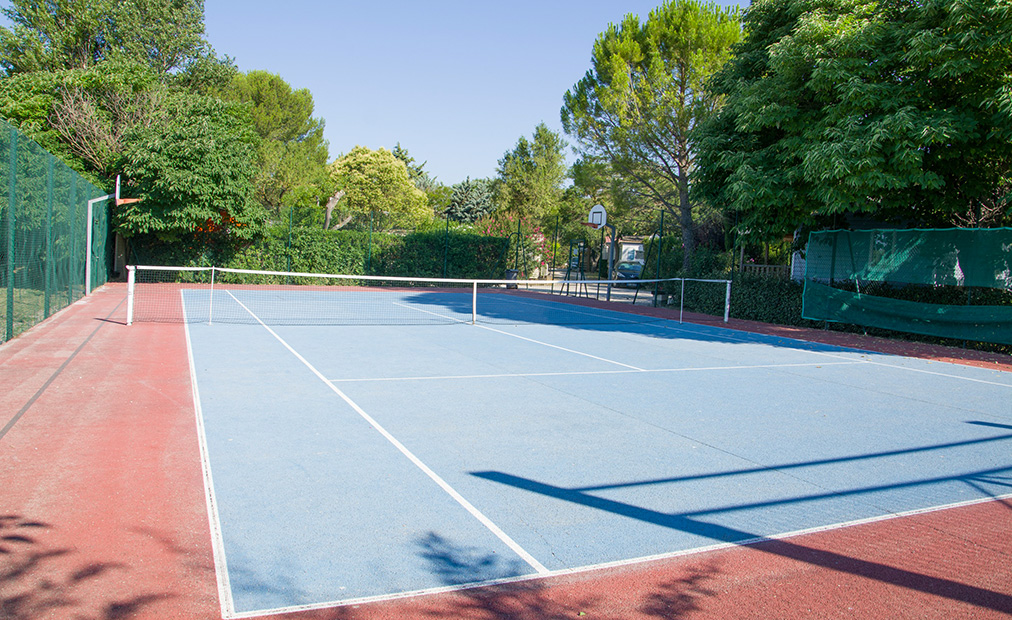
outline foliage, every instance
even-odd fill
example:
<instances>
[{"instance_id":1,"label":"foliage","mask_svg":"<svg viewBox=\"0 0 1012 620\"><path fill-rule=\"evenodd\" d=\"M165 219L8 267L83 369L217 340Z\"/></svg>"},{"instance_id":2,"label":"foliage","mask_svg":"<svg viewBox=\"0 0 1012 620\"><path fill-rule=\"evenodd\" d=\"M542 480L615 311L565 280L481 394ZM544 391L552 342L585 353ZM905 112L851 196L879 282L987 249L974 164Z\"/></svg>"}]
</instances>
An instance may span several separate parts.
<instances>
[{"instance_id":1,"label":"foliage","mask_svg":"<svg viewBox=\"0 0 1012 620\"><path fill-rule=\"evenodd\" d=\"M126 236L151 234L166 242L193 238L214 238L228 246L252 240L262 231L263 213L253 200L256 154L259 138L253 130L245 107L208 97L186 93L175 93L167 99L155 122L148 126L139 128L130 136L123 160L123 170L130 180L129 194L143 201L123 207L117 214L116 228Z\"/></svg>"},{"instance_id":2,"label":"foliage","mask_svg":"<svg viewBox=\"0 0 1012 620\"><path fill-rule=\"evenodd\" d=\"M744 40L729 63L714 80L714 92L726 98L726 105L704 126L699 143L700 191L713 203L739 212L741 228L771 239L836 216L865 212L880 222L902 223L907 226L996 225L1010 221L1008 193L1012 183L1012 28L1012 3L1008 0L934 0L927 2L855 0L762 0L746 11Z\"/></svg>"},{"instance_id":3,"label":"foliage","mask_svg":"<svg viewBox=\"0 0 1012 620\"><path fill-rule=\"evenodd\" d=\"M220 95L227 100L248 104L254 128L261 138L259 153L258 171L255 180L257 202L274 213L276 219L288 214L283 207L298 207L303 220L307 211L315 211L318 217L322 212L316 206L326 201L334 187L327 170L328 146L323 136L324 121L312 117L314 106L312 95L307 89L294 90L279 76L263 71L253 71L247 74L237 74Z\"/></svg>"},{"instance_id":4,"label":"foliage","mask_svg":"<svg viewBox=\"0 0 1012 620\"><path fill-rule=\"evenodd\" d=\"M563 193L562 185L567 175L564 152L566 145L565 141L543 123L539 122L530 141L522 135L512 150L508 151L498 163L496 189L496 201L501 209L520 217L531 217L541 219L556 212Z\"/></svg>"},{"instance_id":5,"label":"foliage","mask_svg":"<svg viewBox=\"0 0 1012 620\"><path fill-rule=\"evenodd\" d=\"M364 274L415 277L444 277L475 278L501 277L506 244L504 238L488 237L460 231L433 231L398 235L387 233L369 233L357 231L327 231L316 228L295 228L290 232L285 226L273 226L261 243L251 245L229 259L228 267L312 273Z\"/></svg>"},{"instance_id":6,"label":"foliage","mask_svg":"<svg viewBox=\"0 0 1012 620\"><path fill-rule=\"evenodd\" d=\"M417 188L427 193L438 185L435 178L430 176L424 169L426 162L419 164L415 164L416 160L410 155L407 149L402 147L398 142L391 153L404 163L410 180Z\"/></svg>"},{"instance_id":7,"label":"foliage","mask_svg":"<svg viewBox=\"0 0 1012 620\"><path fill-rule=\"evenodd\" d=\"M509 244L505 259L506 268L518 270L521 278L537 278L541 271L551 264L553 260L551 245L538 221L534 219L505 212L498 212L474 223L474 229L481 235L489 237L508 238Z\"/></svg>"},{"instance_id":8,"label":"foliage","mask_svg":"<svg viewBox=\"0 0 1012 620\"><path fill-rule=\"evenodd\" d=\"M0 114L42 145L74 168L102 184L113 174L130 131L148 122L167 91L157 80L157 76L146 66L128 62L106 61L88 68L27 73L0 79Z\"/></svg>"},{"instance_id":9,"label":"foliage","mask_svg":"<svg viewBox=\"0 0 1012 620\"><path fill-rule=\"evenodd\" d=\"M13 29L0 27L0 65L7 75L44 71L88 68L104 60L117 59L140 63L163 75L186 64L207 47L203 37L203 0L132 0L128 2L113 0L74 0L50 2L38 2L31 0L11 0L11 6L0 9L1 13L13 23Z\"/></svg>"},{"instance_id":10,"label":"foliage","mask_svg":"<svg viewBox=\"0 0 1012 620\"><path fill-rule=\"evenodd\" d=\"M592 68L565 96L561 115L565 132L576 139L585 167L585 185L596 185L600 191L647 208L664 208L677 216L682 229L684 254L683 267L688 268L695 243L695 232L689 182L694 165L692 132L699 122L711 115L720 102L703 88L706 80L725 62L741 33L737 13L694 0L675 0L658 6L642 24L636 15L628 15L620 25L611 25L595 42L592 54Z\"/></svg>"},{"instance_id":11,"label":"foliage","mask_svg":"<svg viewBox=\"0 0 1012 620\"><path fill-rule=\"evenodd\" d=\"M473 181L468 177L466 180L453 186L449 204L446 212L448 216L457 221L464 222L472 222L487 216L495 210L495 206L492 181L488 179L477 179Z\"/></svg>"},{"instance_id":12,"label":"foliage","mask_svg":"<svg viewBox=\"0 0 1012 620\"><path fill-rule=\"evenodd\" d=\"M330 167L331 176L338 188L346 192L341 202L344 213L353 214L386 214L396 227L412 228L432 218L432 213L428 208L425 194L411 183L406 166L389 151L382 148L374 151L358 145L347 154L337 159Z\"/></svg>"}]
</instances>

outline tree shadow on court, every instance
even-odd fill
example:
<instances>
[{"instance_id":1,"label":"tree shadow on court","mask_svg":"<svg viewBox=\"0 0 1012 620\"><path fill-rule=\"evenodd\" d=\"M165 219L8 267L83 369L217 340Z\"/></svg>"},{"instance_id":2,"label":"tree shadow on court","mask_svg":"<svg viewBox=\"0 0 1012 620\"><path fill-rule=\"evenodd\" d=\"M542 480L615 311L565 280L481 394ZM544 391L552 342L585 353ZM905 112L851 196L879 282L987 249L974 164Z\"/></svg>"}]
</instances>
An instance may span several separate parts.
<instances>
[{"instance_id":1,"label":"tree shadow on court","mask_svg":"<svg viewBox=\"0 0 1012 620\"><path fill-rule=\"evenodd\" d=\"M171 596L162 593L140 594L126 598L112 598L96 601L93 594L96 583L104 579L122 580L129 569L123 563L109 562L72 561L76 551L72 548L48 545L44 539L55 529L51 524L14 514L0 515L0 616L6 620L30 620L42 617L65 617L77 620L118 620L131 617L150 604Z\"/></svg>"},{"instance_id":2,"label":"tree shadow on court","mask_svg":"<svg viewBox=\"0 0 1012 620\"><path fill-rule=\"evenodd\" d=\"M429 617L508 620L566 620L583 616L605 620L620 620L631 616L676 619L701 609L701 599L717 595L706 584L720 572L714 563L690 566L684 576L666 579L654 584L643 593L633 593L618 602L606 592L600 592L596 581L584 579L584 584L574 583L559 584L551 578L531 578L529 568L515 560L504 561L499 555L459 545L433 532L419 541L420 555L430 563L433 572L446 586L464 586L426 612ZM506 577L526 573L528 578L483 585L475 580L477 575L499 574Z\"/></svg>"}]
</instances>

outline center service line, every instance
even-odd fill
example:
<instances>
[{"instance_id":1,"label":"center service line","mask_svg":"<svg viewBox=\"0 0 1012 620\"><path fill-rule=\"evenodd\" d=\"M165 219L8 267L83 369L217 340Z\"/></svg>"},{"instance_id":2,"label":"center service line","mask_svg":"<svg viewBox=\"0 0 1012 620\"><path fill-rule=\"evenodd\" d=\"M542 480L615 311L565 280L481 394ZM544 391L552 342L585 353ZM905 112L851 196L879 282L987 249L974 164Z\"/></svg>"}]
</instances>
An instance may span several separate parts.
<instances>
[{"instance_id":1,"label":"center service line","mask_svg":"<svg viewBox=\"0 0 1012 620\"><path fill-rule=\"evenodd\" d=\"M550 571L472 504L423 462L341 390L331 382L308 361L230 292L228 293L235 301L315 375L406 457L459 504L541 575L547 575Z\"/></svg>"}]
</instances>

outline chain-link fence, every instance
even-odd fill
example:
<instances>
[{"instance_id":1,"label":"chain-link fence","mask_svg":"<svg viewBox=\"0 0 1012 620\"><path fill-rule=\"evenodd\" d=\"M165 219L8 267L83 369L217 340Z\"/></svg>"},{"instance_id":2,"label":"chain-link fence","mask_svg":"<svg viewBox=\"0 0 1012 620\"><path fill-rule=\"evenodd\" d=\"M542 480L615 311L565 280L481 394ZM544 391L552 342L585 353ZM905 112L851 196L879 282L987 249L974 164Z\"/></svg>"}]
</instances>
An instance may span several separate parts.
<instances>
[{"instance_id":1,"label":"chain-link fence","mask_svg":"<svg viewBox=\"0 0 1012 620\"><path fill-rule=\"evenodd\" d=\"M0 341L7 341L70 304L86 292L85 273L90 271L90 288L98 287L108 280L109 248L108 202L95 203L90 234L87 221L88 201L104 193L41 147L5 122L0 121L0 175L8 188L0 202L0 300ZM86 256L92 266L86 270ZM86 246L90 235L91 247Z\"/></svg>"}]
</instances>

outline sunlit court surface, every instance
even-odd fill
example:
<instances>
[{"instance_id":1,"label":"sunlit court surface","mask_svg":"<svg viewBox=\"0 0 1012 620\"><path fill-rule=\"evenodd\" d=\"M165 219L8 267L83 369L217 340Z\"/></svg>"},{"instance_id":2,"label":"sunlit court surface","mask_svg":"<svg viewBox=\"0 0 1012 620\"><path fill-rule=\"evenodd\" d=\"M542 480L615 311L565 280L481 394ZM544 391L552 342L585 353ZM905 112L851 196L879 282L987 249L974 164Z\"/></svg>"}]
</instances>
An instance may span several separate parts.
<instances>
[{"instance_id":1,"label":"sunlit court surface","mask_svg":"<svg viewBox=\"0 0 1012 620\"><path fill-rule=\"evenodd\" d=\"M172 289L182 320L125 325L124 285L110 285L0 350L5 376L18 377L20 389L10 390L0 447L5 490L3 600L10 617L101 617L258 617L278 614L298 618L446 617L883 617L1002 617L1012 612L1009 529L1012 520L1012 376L1004 356L970 365L883 352L879 340L854 338L845 346L735 321L680 322L661 313L633 314L607 303L575 304L563 297L500 290L472 309L470 293L420 290L341 291L367 300L375 321L293 319L307 291L215 290ZM43 582L61 585L64 604L48 606Z\"/></svg>"}]
</instances>

